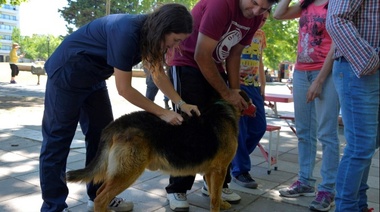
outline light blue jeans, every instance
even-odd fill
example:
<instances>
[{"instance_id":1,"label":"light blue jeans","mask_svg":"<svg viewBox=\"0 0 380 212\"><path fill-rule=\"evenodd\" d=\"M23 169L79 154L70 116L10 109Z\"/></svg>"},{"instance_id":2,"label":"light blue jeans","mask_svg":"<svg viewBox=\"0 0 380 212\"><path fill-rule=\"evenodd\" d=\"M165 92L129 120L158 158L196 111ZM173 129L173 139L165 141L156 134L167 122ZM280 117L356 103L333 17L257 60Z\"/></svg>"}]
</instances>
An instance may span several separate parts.
<instances>
[{"instance_id":1,"label":"light blue jeans","mask_svg":"<svg viewBox=\"0 0 380 212\"><path fill-rule=\"evenodd\" d=\"M336 200L336 212L353 212L362 211L362 209L368 207L367 202L367 197L366 192L368 188L367 181L372 157L376 148L378 125L379 97L379 70L375 75L356 77L351 68L349 63L343 58L334 61L333 76L334 81L338 93L341 106L342 117L344 125L344 132L346 140L346 146L344 150L343 156L339 165L336 187L337 191Z\"/></svg>"},{"instance_id":2,"label":"light blue jeans","mask_svg":"<svg viewBox=\"0 0 380 212\"><path fill-rule=\"evenodd\" d=\"M319 70L313 71L303 71L295 70L293 76L293 95L294 101L295 119L298 141L299 164L300 168L298 176L301 182L310 186L315 186L316 180L313 176L313 172L316 162L317 140L321 141L323 154L321 170L322 181L318 186L318 191L326 191L335 194L335 183L339 160L338 118L339 114L339 102L338 98L331 74L325 80L320 97L309 103L305 102L308 89L319 73Z\"/></svg>"}]
</instances>

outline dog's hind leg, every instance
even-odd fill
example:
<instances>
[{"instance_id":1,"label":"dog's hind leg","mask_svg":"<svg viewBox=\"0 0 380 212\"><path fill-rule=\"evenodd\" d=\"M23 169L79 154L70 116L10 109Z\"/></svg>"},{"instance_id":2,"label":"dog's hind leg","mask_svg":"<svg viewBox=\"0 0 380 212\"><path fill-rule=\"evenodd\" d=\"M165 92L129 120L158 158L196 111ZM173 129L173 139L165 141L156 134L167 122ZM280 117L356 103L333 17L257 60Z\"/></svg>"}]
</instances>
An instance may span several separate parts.
<instances>
[{"instance_id":1,"label":"dog's hind leg","mask_svg":"<svg viewBox=\"0 0 380 212\"><path fill-rule=\"evenodd\" d=\"M127 141L129 142L125 142L121 139L115 139L109 155L107 175L102 185L97 192L97 196L94 201L95 211L98 212L102 212L107 211L107 207L111 200L116 196L122 192L134 183L138 177L142 174L145 169L150 161L149 160L150 151L145 141L136 137L134 138Z\"/></svg>"},{"instance_id":2,"label":"dog's hind leg","mask_svg":"<svg viewBox=\"0 0 380 212\"><path fill-rule=\"evenodd\" d=\"M127 173L121 174L110 179L107 179L98 190L97 192L97 196L94 201L94 211L97 212L103 212L108 211L107 208L112 199L132 185L141 174L143 173L144 169L140 169L142 170L131 170L131 171Z\"/></svg>"},{"instance_id":3,"label":"dog's hind leg","mask_svg":"<svg viewBox=\"0 0 380 212\"><path fill-rule=\"evenodd\" d=\"M206 183L207 183L210 196L210 211L214 212L218 212L221 210L219 209L225 210L230 208L232 206L226 201L222 200L222 190L225 177L227 171L228 170L224 169L221 171L216 171L212 170L209 172L205 174Z\"/></svg>"}]
</instances>

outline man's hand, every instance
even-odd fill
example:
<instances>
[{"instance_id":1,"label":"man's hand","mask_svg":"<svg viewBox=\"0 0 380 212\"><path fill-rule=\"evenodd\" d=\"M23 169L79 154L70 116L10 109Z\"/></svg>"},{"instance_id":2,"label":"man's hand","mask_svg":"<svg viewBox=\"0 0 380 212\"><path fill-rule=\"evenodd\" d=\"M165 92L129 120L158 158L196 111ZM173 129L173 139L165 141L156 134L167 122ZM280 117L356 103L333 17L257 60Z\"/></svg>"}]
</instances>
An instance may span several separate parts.
<instances>
[{"instance_id":1,"label":"man's hand","mask_svg":"<svg viewBox=\"0 0 380 212\"><path fill-rule=\"evenodd\" d=\"M240 110L243 110L247 108L248 107L248 103L245 100L240 94L240 90L238 89L230 89L228 94L229 95L223 96L224 99L232 104Z\"/></svg>"},{"instance_id":2,"label":"man's hand","mask_svg":"<svg viewBox=\"0 0 380 212\"><path fill-rule=\"evenodd\" d=\"M369 71L369 72L365 74L361 74L361 76L369 75L373 75L379 70L380 66L380 65L378 66L371 71Z\"/></svg>"},{"instance_id":3,"label":"man's hand","mask_svg":"<svg viewBox=\"0 0 380 212\"><path fill-rule=\"evenodd\" d=\"M193 105L185 103L185 104L182 105L180 109L181 109L182 112L184 112L191 117L192 115L192 113L190 112L194 111L199 117L201 113L200 112L197 106L195 105Z\"/></svg>"}]
</instances>

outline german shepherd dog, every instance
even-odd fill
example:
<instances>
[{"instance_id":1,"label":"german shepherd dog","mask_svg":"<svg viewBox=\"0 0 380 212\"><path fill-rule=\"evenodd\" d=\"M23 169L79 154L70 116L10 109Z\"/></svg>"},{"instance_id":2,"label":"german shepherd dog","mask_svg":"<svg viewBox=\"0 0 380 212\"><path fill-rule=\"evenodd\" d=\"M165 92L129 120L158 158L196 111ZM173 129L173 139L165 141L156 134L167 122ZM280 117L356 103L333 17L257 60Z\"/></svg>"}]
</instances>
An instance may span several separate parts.
<instances>
[{"instance_id":1,"label":"german shepherd dog","mask_svg":"<svg viewBox=\"0 0 380 212\"><path fill-rule=\"evenodd\" d=\"M235 107L223 100L218 100L199 116L186 117L181 126L170 125L153 114L145 111L132 112L117 119L106 127L102 132L101 142L95 158L86 168L66 172L66 180L70 182L86 182L103 183L97 192L97 196L94 201L94 209L98 212L107 211L107 206L112 199L130 186L143 173L146 168L150 170L158 170L176 176L186 176L200 173L204 174L210 194L210 211L214 212L230 208L230 204L221 198L223 184L227 169L236 152L238 132L238 121L241 114Z\"/></svg>"}]
</instances>

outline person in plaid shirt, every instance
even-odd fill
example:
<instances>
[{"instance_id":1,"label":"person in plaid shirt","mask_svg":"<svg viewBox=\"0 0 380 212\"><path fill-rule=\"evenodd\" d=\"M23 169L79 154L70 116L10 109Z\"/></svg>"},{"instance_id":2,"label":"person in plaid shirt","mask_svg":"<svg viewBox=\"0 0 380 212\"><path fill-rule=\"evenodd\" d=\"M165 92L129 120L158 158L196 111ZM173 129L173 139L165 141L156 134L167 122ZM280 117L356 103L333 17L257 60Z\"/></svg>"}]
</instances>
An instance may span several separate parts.
<instances>
[{"instance_id":1,"label":"person in plaid shirt","mask_svg":"<svg viewBox=\"0 0 380 212\"><path fill-rule=\"evenodd\" d=\"M336 184L336 211L339 212L369 211L374 210L368 208L366 191L369 189L367 182L372 158L379 145L379 69L380 62L379 57L380 35L380 1L376 0L330 0L329 9L327 19L327 29L336 46L336 50L334 55L333 74L333 78L340 101L346 144L342 158L339 165Z\"/></svg>"}]
</instances>

